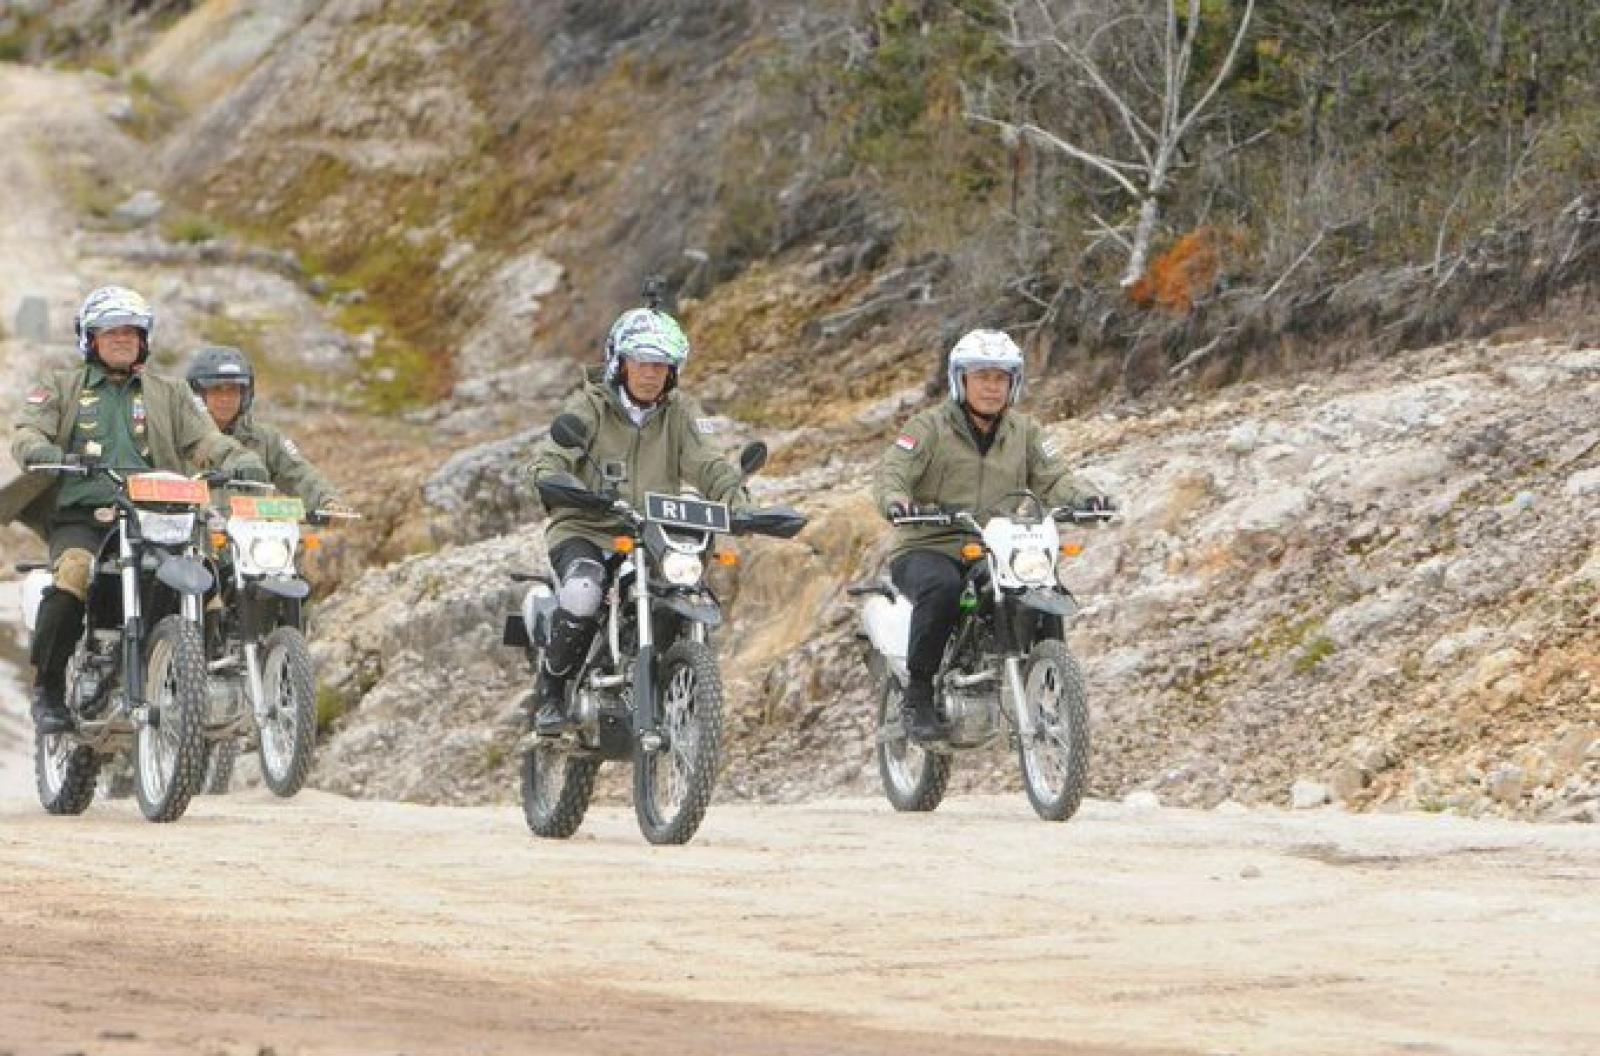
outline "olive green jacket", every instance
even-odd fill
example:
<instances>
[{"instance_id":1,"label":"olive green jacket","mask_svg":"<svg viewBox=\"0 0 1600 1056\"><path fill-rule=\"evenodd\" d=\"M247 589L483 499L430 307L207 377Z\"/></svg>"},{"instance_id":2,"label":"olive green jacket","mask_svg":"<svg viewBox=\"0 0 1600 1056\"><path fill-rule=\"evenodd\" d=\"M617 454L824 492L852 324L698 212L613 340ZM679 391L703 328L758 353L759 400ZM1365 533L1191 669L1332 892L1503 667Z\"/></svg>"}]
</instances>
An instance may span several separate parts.
<instances>
[{"instance_id":1,"label":"olive green jacket","mask_svg":"<svg viewBox=\"0 0 1600 1056\"><path fill-rule=\"evenodd\" d=\"M529 470L535 482L557 473L570 473L592 490L601 490L604 482L591 463L625 468L626 478L617 486L618 494L642 513L646 492L675 494L692 485L706 499L736 506L748 505L740 471L720 455L707 440L712 427L696 402L676 390L668 394L641 426L635 426L621 404L615 390L602 380L599 370L585 371L585 383L569 398L562 412L576 415L589 429L588 461L546 439L540 447ZM623 520L607 514L564 507L550 511L546 539L551 546L571 537L582 537L609 551L616 536L626 530Z\"/></svg>"},{"instance_id":2,"label":"olive green jacket","mask_svg":"<svg viewBox=\"0 0 1600 1056\"><path fill-rule=\"evenodd\" d=\"M337 497L335 488L307 459L295 443L280 430L258 422L249 414L241 416L226 433L240 442L264 462L273 484L279 491L298 496L304 503L308 511L316 511Z\"/></svg>"},{"instance_id":3,"label":"olive green jacket","mask_svg":"<svg viewBox=\"0 0 1600 1056\"><path fill-rule=\"evenodd\" d=\"M260 460L236 440L222 434L194 399L186 384L144 371L139 376L148 425L143 438L151 466L159 470L185 472L190 465L231 469L250 464L260 466ZM15 419L10 450L19 467L25 467L35 450L52 444L65 449L72 438L88 367L81 365L50 372L30 389ZM59 481L52 475L24 472L0 489L0 524L21 521L43 538L59 492Z\"/></svg>"},{"instance_id":4,"label":"olive green jacket","mask_svg":"<svg viewBox=\"0 0 1600 1056\"><path fill-rule=\"evenodd\" d=\"M1013 409L1002 415L987 454L981 454L965 412L956 403L948 400L915 416L905 425L878 464L873 497L881 511L894 502L955 506L981 517L1007 494L1029 489L1049 507L1063 506L1088 497L1091 492L1072 475L1038 421ZM963 543L971 540L971 532L957 527L905 526L896 528L891 558L911 550L928 549L958 557Z\"/></svg>"}]
</instances>

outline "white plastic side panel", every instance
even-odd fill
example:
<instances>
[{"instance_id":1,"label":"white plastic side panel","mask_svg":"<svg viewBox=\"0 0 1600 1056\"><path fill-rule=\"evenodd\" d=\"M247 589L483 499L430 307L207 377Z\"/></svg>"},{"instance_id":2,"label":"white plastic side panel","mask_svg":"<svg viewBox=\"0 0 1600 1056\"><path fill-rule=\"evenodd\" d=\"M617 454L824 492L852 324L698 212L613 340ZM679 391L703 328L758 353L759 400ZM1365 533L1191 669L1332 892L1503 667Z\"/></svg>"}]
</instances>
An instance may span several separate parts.
<instances>
[{"instance_id":1,"label":"white plastic side panel","mask_svg":"<svg viewBox=\"0 0 1600 1056\"><path fill-rule=\"evenodd\" d=\"M26 574L22 582L21 590L23 622L27 631L31 633L35 628L38 609L41 603L43 592L53 583L53 574L47 570L35 570Z\"/></svg>"},{"instance_id":2,"label":"white plastic side panel","mask_svg":"<svg viewBox=\"0 0 1600 1056\"><path fill-rule=\"evenodd\" d=\"M879 594L868 597L863 607L863 620L865 629L873 648L888 659L899 670L903 670L908 648L912 606L905 598L898 598L892 602Z\"/></svg>"}]
</instances>

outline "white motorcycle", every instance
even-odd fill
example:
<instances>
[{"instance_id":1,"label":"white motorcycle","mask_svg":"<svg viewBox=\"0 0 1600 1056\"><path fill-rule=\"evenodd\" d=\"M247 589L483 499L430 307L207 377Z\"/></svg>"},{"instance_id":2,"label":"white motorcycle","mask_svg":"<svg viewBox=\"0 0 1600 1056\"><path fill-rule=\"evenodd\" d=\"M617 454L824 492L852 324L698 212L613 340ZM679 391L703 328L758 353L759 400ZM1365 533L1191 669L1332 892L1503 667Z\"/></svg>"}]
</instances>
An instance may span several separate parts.
<instances>
[{"instance_id":1,"label":"white motorcycle","mask_svg":"<svg viewBox=\"0 0 1600 1056\"><path fill-rule=\"evenodd\" d=\"M210 527L221 605L208 612L209 713L206 734L211 743L203 791L213 794L226 792L238 750L258 750L264 783L278 797L292 797L302 788L311 766L316 730L315 680L304 630L304 604L312 590L297 568L302 550L320 545L320 537L301 532L306 513L303 501L290 495L231 495L226 519L215 513ZM319 510L320 519L356 516Z\"/></svg>"},{"instance_id":2,"label":"white motorcycle","mask_svg":"<svg viewBox=\"0 0 1600 1056\"><path fill-rule=\"evenodd\" d=\"M1056 522L1099 523L1112 517L1110 509L1046 509L1032 493L1018 492L1001 499L1002 511L981 522L969 512L918 512L894 520L897 525L962 526L975 536L962 551L967 564L958 618L933 685L943 736L923 745L908 738L901 715L913 604L885 577L877 582L848 588L851 596L865 596L862 617L868 664L878 688L876 754L883 787L892 805L899 811L933 811L944 798L954 755L1007 741L1017 750L1027 796L1039 817L1063 822L1077 811L1086 787L1090 760L1090 721L1082 671L1065 644L1065 625L1078 607L1062 580L1060 558L1081 551L1076 544L1063 548Z\"/></svg>"}]
</instances>

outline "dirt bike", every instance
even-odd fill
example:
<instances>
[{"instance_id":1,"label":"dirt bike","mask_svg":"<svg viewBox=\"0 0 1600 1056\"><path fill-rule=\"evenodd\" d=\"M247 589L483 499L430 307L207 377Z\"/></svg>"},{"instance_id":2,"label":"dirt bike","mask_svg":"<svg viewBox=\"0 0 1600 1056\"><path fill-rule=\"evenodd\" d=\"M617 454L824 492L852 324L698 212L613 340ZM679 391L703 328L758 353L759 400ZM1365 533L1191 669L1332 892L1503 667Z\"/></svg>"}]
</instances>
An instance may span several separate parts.
<instances>
[{"instance_id":1,"label":"dirt bike","mask_svg":"<svg viewBox=\"0 0 1600 1056\"><path fill-rule=\"evenodd\" d=\"M1113 516L1108 509L1046 509L1032 493L1018 492L1001 499L1000 512L981 522L969 512L921 511L893 519L896 525L961 526L975 536L962 550L967 563L958 618L933 683L943 736L926 744L908 738L901 714L913 604L888 579L847 588L850 595L864 598L861 633L877 692L876 759L887 798L898 811L933 811L943 799L955 755L1006 741L1017 750L1028 799L1044 820L1063 821L1075 814L1084 793L1090 761L1090 722L1082 672L1064 642L1065 623L1078 608L1060 576L1059 556L1082 548L1062 548L1056 522L1099 523Z\"/></svg>"},{"instance_id":2,"label":"dirt bike","mask_svg":"<svg viewBox=\"0 0 1600 1056\"><path fill-rule=\"evenodd\" d=\"M41 803L51 814L79 814L93 801L97 773L105 761L132 750L135 791L143 815L153 822L173 821L182 816L199 784L204 759L207 694L202 628L203 597L213 582L198 545L197 526L210 497L206 482L171 473L64 463L29 467L34 470L79 475L103 474L117 485L117 493L103 520L112 526L98 554L88 592L84 633L67 666L65 699L74 726L70 732L35 736L36 783ZM43 565L24 564L24 624L31 632L50 573Z\"/></svg>"},{"instance_id":3,"label":"dirt bike","mask_svg":"<svg viewBox=\"0 0 1600 1056\"><path fill-rule=\"evenodd\" d=\"M525 819L536 836L564 838L576 832L587 810L600 764L606 760L632 760L634 808L641 833L653 844L684 844L694 836L710 801L720 760L723 698L719 665L707 639L722 618L721 606L703 580L716 534L762 534L789 539L804 527L807 519L787 507L731 515L728 506L689 496L647 495L643 512L615 495L616 468L610 475L595 467L608 490L594 493L572 477L541 480L537 488L546 508L577 507L616 515L628 528L617 540L614 576L588 656L566 685L568 714L577 718L576 730L557 737L533 737L522 758L521 779ZM557 603L555 581L549 576L512 573L513 580L532 583L519 612L507 618L505 643L525 648L537 674ZM575 416L563 415L551 427L553 441L588 460L586 427ZM765 462L766 446L755 442L740 452L740 467L747 478Z\"/></svg>"},{"instance_id":4,"label":"dirt bike","mask_svg":"<svg viewBox=\"0 0 1600 1056\"><path fill-rule=\"evenodd\" d=\"M210 676L209 753L202 791L210 795L226 792L239 750L258 750L264 783L277 797L292 797L302 788L312 763L316 726L315 682L304 630L303 605L311 586L300 576L296 564L304 544L317 545L316 536L302 536L301 523L307 515L302 501L289 495L230 495L227 517L214 511L209 525L219 584L220 605L208 613L208 664ZM320 510L312 516L319 522L350 515ZM231 487L262 487L249 482L229 481Z\"/></svg>"}]
</instances>

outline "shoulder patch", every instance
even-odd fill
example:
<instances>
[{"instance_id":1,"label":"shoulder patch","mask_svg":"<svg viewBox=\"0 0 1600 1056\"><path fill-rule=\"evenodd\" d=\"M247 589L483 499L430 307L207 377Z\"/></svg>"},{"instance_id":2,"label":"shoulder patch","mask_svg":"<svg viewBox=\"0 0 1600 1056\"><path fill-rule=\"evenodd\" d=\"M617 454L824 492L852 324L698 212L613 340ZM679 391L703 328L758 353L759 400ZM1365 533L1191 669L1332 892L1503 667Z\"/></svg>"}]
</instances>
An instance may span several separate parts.
<instances>
[{"instance_id":1,"label":"shoulder patch","mask_svg":"<svg viewBox=\"0 0 1600 1056\"><path fill-rule=\"evenodd\" d=\"M41 405L48 401L50 394L49 390L43 387L37 387L30 391L26 399L27 403L33 405Z\"/></svg>"},{"instance_id":2,"label":"shoulder patch","mask_svg":"<svg viewBox=\"0 0 1600 1056\"><path fill-rule=\"evenodd\" d=\"M696 431L702 434L712 434L716 432L717 428L717 424L713 419L702 417L694 420L694 427Z\"/></svg>"},{"instance_id":3,"label":"shoulder patch","mask_svg":"<svg viewBox=\"0 0 1600 1056\"><path fill-rule=\"evenodd\" d=\"M1044 455L1048 457L1056 457L1059 453L1059 447L1054 439L1047 436L1042 438L1040 446Z\"/></svg>"},{"instance_id":4,"label":"shoulder patch","mask_svg":"<svg viewBox=\"0 0 1600 1056\"><path fill-rule=\"evenodd\" d=\"M282 444L284 449L291 457L303 460L303 456L294 441L286 436L282 437Z\"/></svg>"},{"instance_id":5,"label":"shoulder patch","mask_svg":"<svg viewBox=\"0 0 1600 1056\"><path fill-rule=\"evenodd\" d=\"M909 452L914 451L919 445L918 439L908 433L900 433L895 442L895 446L900 448Z\"/></svg>"}]
</instances>

